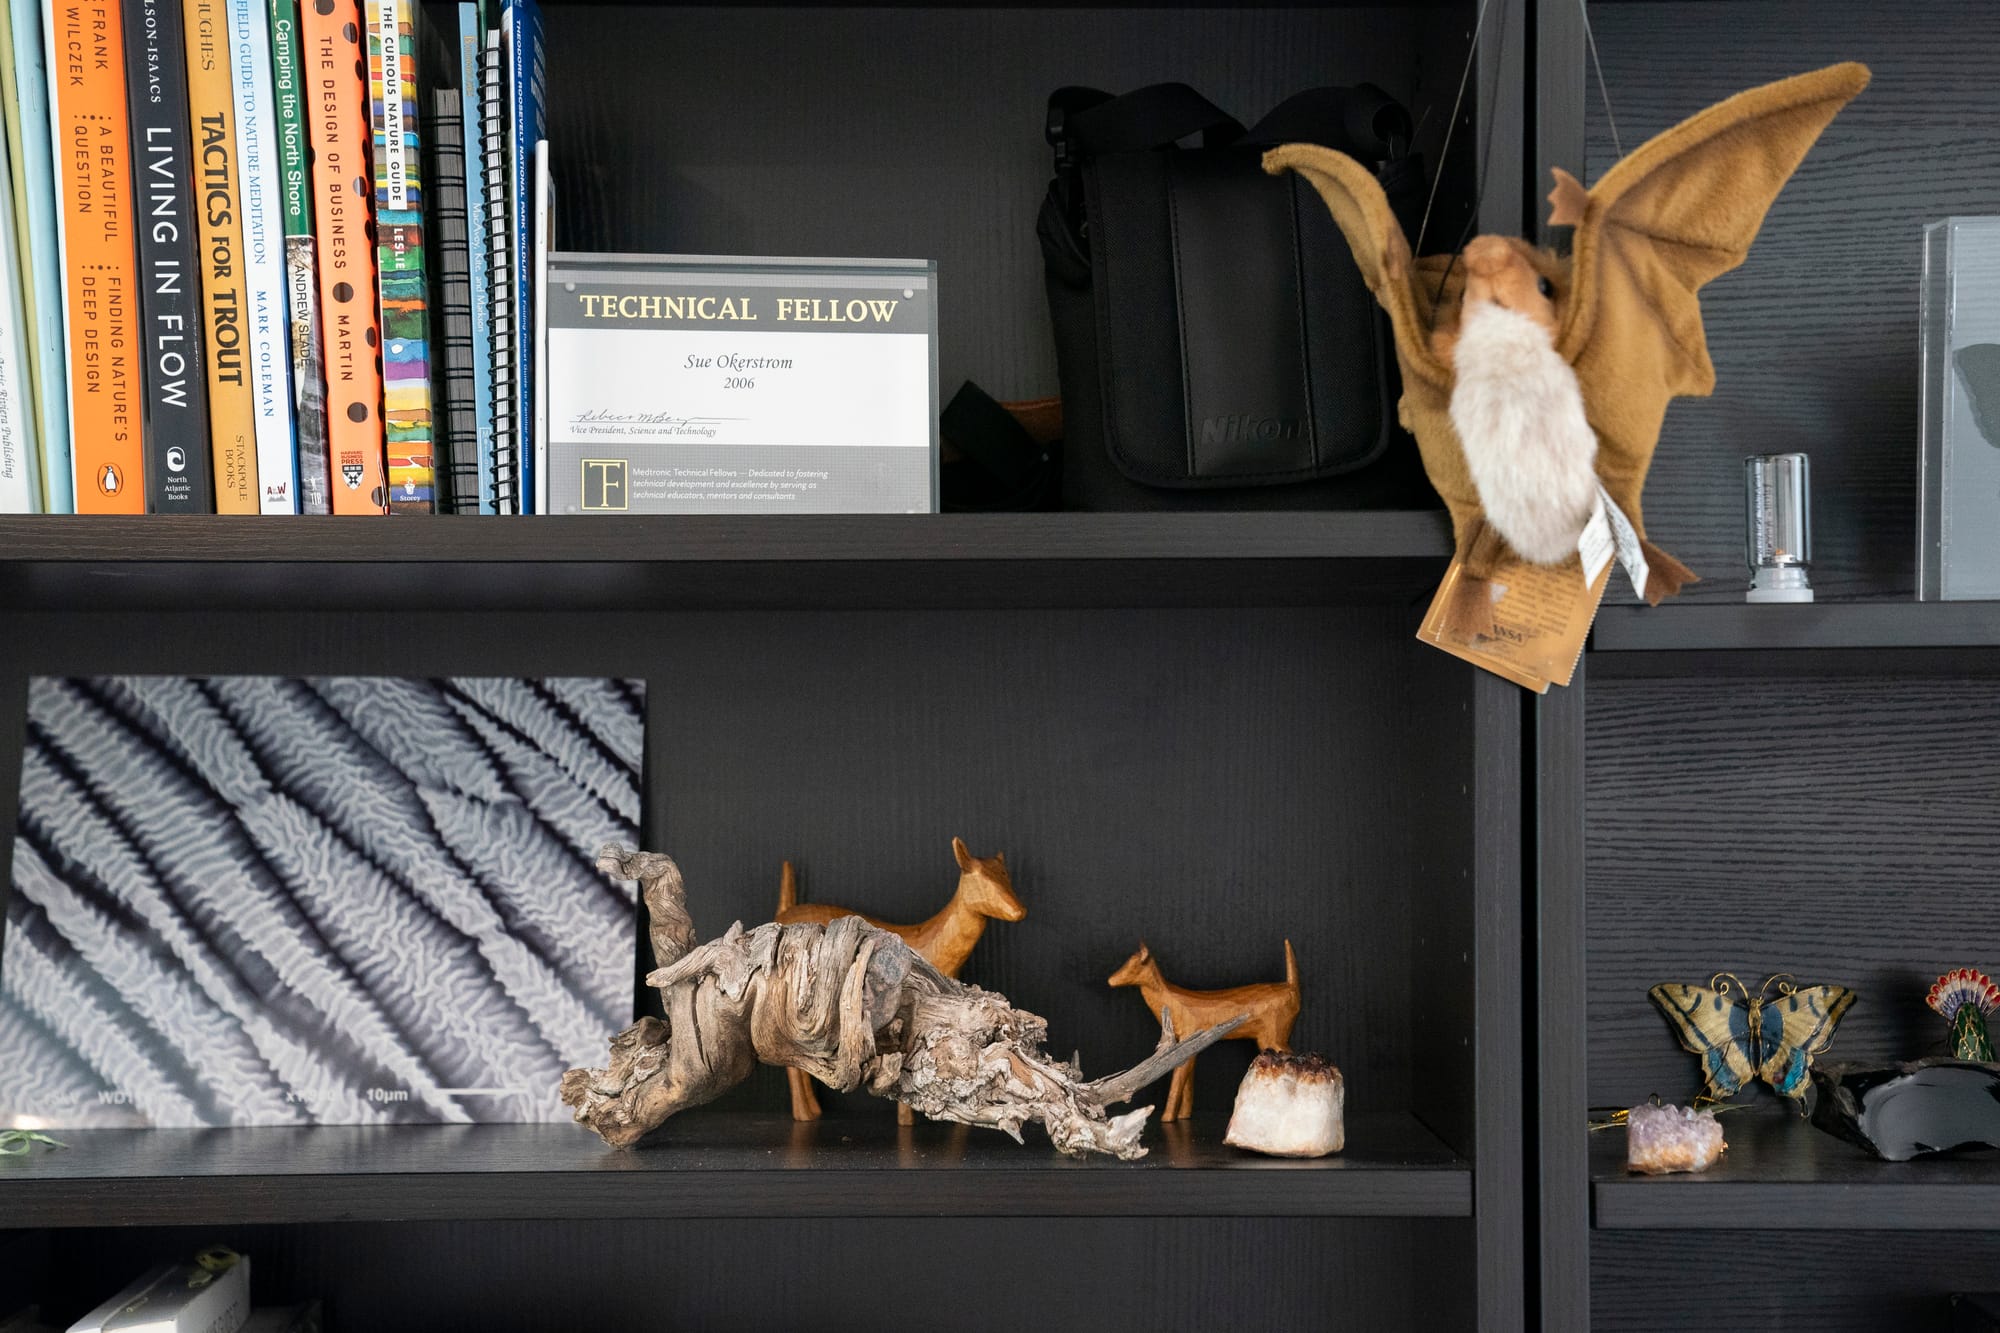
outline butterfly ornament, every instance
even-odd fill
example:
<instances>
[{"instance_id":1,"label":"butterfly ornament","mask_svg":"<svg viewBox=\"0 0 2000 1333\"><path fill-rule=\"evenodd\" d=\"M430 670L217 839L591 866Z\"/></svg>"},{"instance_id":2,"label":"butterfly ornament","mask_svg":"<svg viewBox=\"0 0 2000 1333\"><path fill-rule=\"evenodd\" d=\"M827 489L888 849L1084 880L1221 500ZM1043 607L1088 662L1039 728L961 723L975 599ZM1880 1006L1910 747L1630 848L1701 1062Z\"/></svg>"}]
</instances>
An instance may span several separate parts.
<instances>
[{"instance_id":1,"label":"butterfly ornament","mask_svg":"<svg viewBox=\"0 0 2000 1333\"><path fill-rule=\"evenodd\" d=\"M1654 986L1648 994L1668 1018L1684 1048L1699 1057L1706 1085L1704 1100L1724 1101L1760 1079L1781 1095L1803 1104L1813 1058L1828 1047L1835 1026L1857 996L1850 989L1834 985L1796 986L1789 974L1774 974L1754 993L1731 973L1716 973L1707 986L1666 983Z\"/></svg>"}]
</instances>

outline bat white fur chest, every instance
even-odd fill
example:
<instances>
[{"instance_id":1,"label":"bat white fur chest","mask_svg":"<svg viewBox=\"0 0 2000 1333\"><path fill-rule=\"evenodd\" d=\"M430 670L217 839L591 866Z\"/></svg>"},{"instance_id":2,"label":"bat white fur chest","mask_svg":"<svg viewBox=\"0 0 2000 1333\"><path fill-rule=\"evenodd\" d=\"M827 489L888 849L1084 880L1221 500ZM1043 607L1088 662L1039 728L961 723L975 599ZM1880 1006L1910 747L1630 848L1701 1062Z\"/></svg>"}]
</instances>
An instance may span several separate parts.
<instances>
[{"instance_id":1,"label":"bat white fur chest","mask_svg":"<svg viewBox=\"0 0 2000 1333\"><path fill-rule=\"evenodd\" d=\"M1547 329L1530 317L1487 301L1468 302L1453 356L1455 380L1448 408L1471 476L1492 527L1525 559L1542 564L1558 564L1573 552L1596 503L1596 437L1587 421L1578 377L1556 352Z\"/></svg>"}]
</instances>

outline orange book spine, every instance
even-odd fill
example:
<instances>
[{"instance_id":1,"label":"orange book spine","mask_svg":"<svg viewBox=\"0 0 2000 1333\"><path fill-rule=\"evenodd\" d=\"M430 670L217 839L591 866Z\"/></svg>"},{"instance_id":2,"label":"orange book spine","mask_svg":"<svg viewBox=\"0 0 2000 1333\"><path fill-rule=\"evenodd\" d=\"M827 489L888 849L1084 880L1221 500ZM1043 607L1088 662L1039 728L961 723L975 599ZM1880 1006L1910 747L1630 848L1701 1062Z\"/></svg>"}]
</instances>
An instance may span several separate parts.
<instances>
[{"instance_id":1,"label":"orange book spine","mask_svg":"<svg viewBox=\"0 0 2000 1333\"><path fill-rule=\"evenodd\" d=\"M58 0L44 13L51 39L49 77L60 217L76 513L144 513L140 319L122 21L118 0Z\"/></svg>"},{"instance_id":2,"label":"orange book spine","mask_svg":"<svg viewBox=\"0 0 2000 1333\"><path fill-rule=\"evenodd\" d=\"M305 0L300 7L309 132L313 155L312 179L318 261L332 506L334 514L386 513L387 492L380 342L375 303L375 265L371 235L370 110L364 72L367 56L361 10L356 0Z\"/></svg>"},{"instance_id":3,"label":"orange book spine","mask_svg":"<svg viewBox=\"0 0 2000 1333\"><path fill-rule=\"evenodd\" d=\"M186 0L183 8L190 117L194 140L195 208L201 260L203 329L216 512L223 514L260 513L255 432L255 389L248 372L246 302L235 114L227 45L228 28L223 0Z\"/></svg>"}]
</instances>

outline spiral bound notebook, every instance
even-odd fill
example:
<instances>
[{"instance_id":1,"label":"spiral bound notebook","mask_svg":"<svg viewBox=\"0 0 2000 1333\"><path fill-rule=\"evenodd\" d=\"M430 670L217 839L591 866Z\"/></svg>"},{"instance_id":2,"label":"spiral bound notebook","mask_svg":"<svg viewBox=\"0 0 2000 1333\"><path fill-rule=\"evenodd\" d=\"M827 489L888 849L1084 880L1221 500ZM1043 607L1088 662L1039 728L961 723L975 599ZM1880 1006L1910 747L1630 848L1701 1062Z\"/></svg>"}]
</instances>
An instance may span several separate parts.
<instances>
[{"instance_id":1,"label":"spiral bound notebook","mask_svg":"<svg viewBox=\"0 0 2000 1333\"><path fill-rule=\"evenodd\" d=\"M515 420L516 410L514 301L514 233L508 217L510 154L505 109L506 90L498 30L488 32L483 67L484 117L482 127L491 286L491 367L494 456L492 472L495 511L502 514L519 514L519 459Z\"/></svg>"},{"instance_id":2,"label":"spiral bound notebook","mask_svg":"<svg viewBox=\"0 0 2000 1333\"><path fill-rule=\"evenodd\" d=\"M439 445L440 509L447 512L476 512L479 506L479 449L473 363L475 358L467 210L459 91L439 88L431 93L427 130L435 164L432 179L434 249L437 255L442 330Z\"/></svg>"}]
</instances>

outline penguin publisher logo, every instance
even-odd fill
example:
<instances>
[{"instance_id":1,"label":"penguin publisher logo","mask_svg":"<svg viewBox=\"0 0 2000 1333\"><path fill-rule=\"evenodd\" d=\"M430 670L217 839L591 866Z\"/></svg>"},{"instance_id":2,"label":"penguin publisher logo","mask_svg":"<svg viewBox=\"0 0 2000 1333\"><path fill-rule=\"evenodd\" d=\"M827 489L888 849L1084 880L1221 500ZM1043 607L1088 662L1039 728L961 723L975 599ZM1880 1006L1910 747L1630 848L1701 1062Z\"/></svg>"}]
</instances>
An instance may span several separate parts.
<instances>
[{"instance_id":1,"label":"penguin publisher logo","mask_svg":"<svg viewBox=\"0 0 2000 1333\"><path fill-rule=\"evenodd\" d=\"M96 475L96 485L101 495L109 497L120 495L125 487L121 470L116 464L105 464L98 469Z\"/></svg>"}]
</instances>

